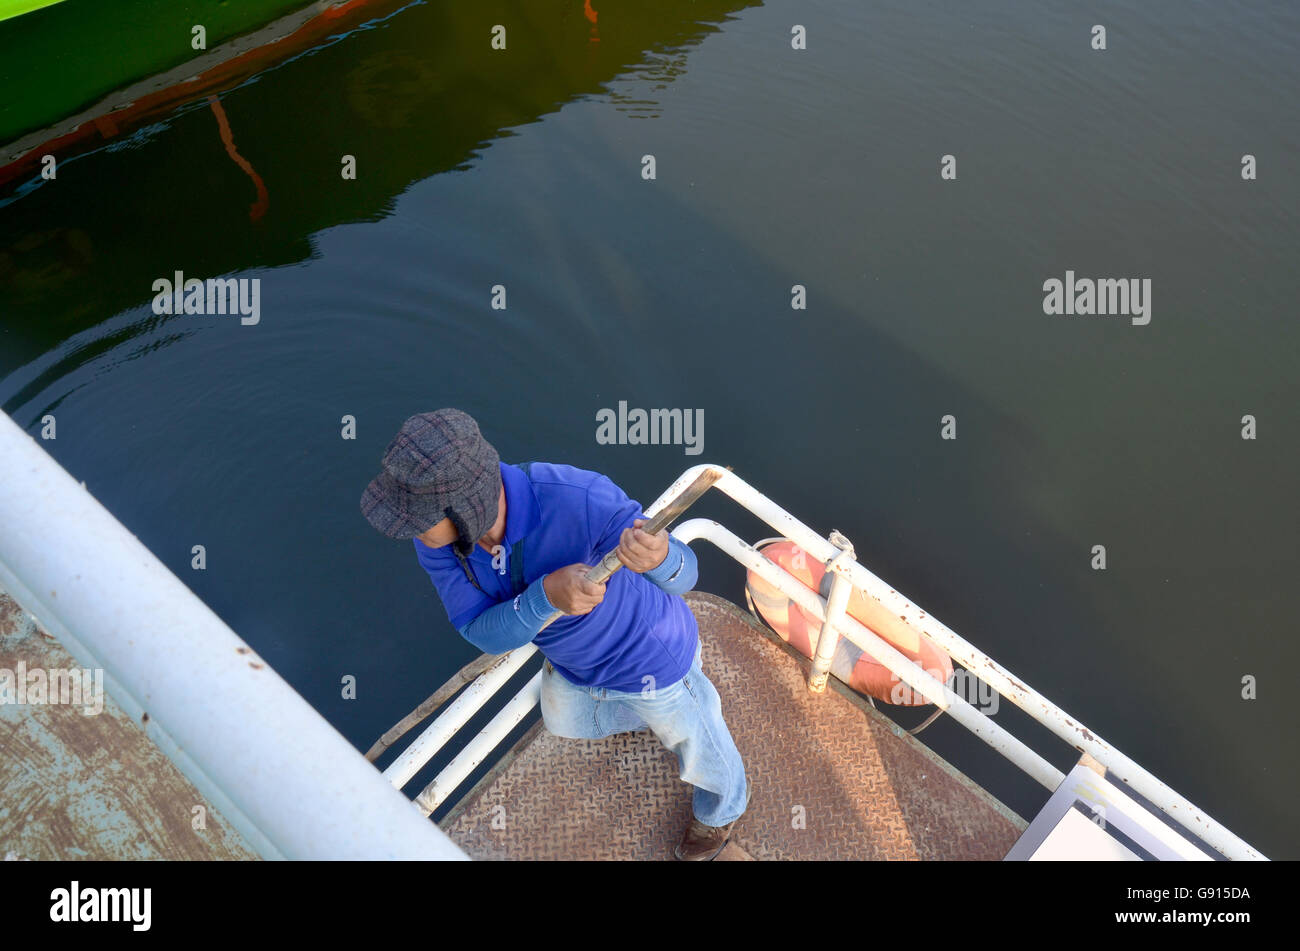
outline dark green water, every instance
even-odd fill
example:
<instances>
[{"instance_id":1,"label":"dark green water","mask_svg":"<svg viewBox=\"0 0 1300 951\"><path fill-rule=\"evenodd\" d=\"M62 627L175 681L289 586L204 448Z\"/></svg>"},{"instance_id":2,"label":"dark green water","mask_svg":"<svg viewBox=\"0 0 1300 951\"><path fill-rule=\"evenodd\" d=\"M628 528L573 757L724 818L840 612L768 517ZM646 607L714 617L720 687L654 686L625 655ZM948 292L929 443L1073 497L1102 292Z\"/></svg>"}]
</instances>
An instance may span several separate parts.
<instances>
[{"instance_id":1,"label":"dark green water","mask_svg":"<svg viewBox=\"0 0 1300 951\"><path fill-rule=\"evenodd\" d=\"M559 2L391 5L380 18L220 95L236 148L264 183L266 203L223 145L214 109L203 99L59 166L58 178L0 192L0 406L36 436L46 413L58 420L50 452L361 749L475 654L453 630L409 546L380 538L358 514L358 497L406 415L446 405L471 411L506 460L547 459L604 471L646 505L686 466L722 462L819 531L843 530L872 570L1269 856L1300 858L1300 825L1289 810L1300 769L1289 675L1300 662L1290 585L1297 572L1296 284L1300 11L1285 3L957 3L594 3L598 43L580 2ZM153 283L174 273L260 279L261 321L152 313ZM1151 280L1151 320L1044 315L1044 280L1078 276ZM599 445L595 414L619 404L703 410L703 454L673 446ZM955 724L942 719L923 735L938 752L1028 818L1048 795ZM997 719L1067 770L1074 753L1006 704ZM741 601L741 570L701 546L701 588ZM770 533L725 499L699 506L752 540ZM1106 51L1089 48L1092 24L1108 26ZM489 49L495 23L508 25L507 51ZM808 27L808 49L789 48L793 23ZM1259 180L1242 181L1241 156L1256 155ZM791 285L807 286L807 310L791 310ZM342 155L357 156L357 180L340 177ZM344 675L357 676L358 700L340 698ZM956 156L957 180L939 178L944 154ZM207 547L207 570L190 569L194 544ZM1257 418L1258 439L1239 437L1244 414ZM956 417L957 440L939 438L944 415ZM1245 675L1258 678L1258 700L1241 699ZM1091 569L1093 545L1106 546L1107 570ZM357 418L357 439L340 438L342 416ZM490 307L495 284L506 285L508 309ZM641 179L644 154L655 155L657 179Z\"/></svg>"}]
</instances>

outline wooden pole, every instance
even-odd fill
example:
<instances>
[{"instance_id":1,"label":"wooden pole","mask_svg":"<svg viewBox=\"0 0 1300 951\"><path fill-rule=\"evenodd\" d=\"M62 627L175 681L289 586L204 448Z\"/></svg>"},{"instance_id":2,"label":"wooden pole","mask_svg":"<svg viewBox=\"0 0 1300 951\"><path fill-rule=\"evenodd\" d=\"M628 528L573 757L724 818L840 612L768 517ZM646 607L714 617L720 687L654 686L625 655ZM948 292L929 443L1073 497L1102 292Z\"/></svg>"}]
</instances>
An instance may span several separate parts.
<instances>
[{"instance_id":1,"label":"wooden pole","mask_svg":"<svg viewBox=\"0 0 1300 951\"><path fill-rule=\"evenodd\" d=\"M648 534L657 534L673 522L708 490L721 477L719 472L707 469L662 510L640 528ZM614 548L586 573L586 580L599 584L604 582L623 566ZM556 610L543 624L539 632L564 615L562 611Z\"/></svg>"}]
</instances>

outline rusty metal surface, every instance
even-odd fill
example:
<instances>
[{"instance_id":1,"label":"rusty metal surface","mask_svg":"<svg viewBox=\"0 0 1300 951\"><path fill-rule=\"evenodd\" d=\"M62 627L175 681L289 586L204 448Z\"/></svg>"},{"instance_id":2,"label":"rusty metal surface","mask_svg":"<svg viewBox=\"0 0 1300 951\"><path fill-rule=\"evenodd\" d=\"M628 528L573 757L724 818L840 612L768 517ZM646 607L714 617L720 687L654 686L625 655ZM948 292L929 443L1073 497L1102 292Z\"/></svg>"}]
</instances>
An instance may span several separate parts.
<instances>
[{"instance_id":1,"label":"rusty metal surface","mask_svg":"<svg viewBox=\"0 0 1300 951\"><path fill-rule=\"evenodd\" d=\"M254 859L258 857L132 720L104 692L102 711L86 714L87 707L48 702L0 704L0 860ZM80 666L55 639L40 629L27 612L0 589L0 670L69 670ZM201 828L197 828L195 806L203 806Z\"/></svg>"},{"instance_id":2,"label":"rusty metal surface","mask_svg":"<svg viewBox=\"0 0 1300 951\"><path fill-rule=\"evenodd\" d=\"M686 597L701 626L704 670L721 693L724 714L754 787L753 802L738 823L724 860L854 859L995 860L1003 858L1027 823L858 698L841 689L812 696L805 685L807 663L728 601L696 592ZM473 857L488 859L671 859L673 848L690 818L690 787L677 778L675 758L647 731L591 741L557 738L538 723L441 823L445 831Z\"/></svg>"}]
</instances>

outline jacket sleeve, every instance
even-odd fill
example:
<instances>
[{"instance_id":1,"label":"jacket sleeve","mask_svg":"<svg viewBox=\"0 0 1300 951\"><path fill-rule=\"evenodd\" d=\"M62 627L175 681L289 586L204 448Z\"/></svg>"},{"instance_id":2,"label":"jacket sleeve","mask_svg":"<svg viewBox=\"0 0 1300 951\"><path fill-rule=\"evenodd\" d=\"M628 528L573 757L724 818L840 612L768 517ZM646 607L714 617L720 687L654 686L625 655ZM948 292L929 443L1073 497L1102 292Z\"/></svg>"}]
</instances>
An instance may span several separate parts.
<instances>
[{"instance_id":1,"label":"jacket sleeve","mask_svg":"<svg viewBox=\"0 0 1300 951\"><path fill-rule=\"evenodd\" d=\"M670 594L680 595L693 589L698 579L698 563L694 552L688 545L669 534L669 550L661 564L650 571L644 572L642 576Z\"/></svg>"},{"instance_id":2,"label":"jacket sleeve","mask_svg":"<svg viewBox=\"0 0 1300 951\"><path fill-rule=\"evenodd\" d=\"M472 620L458 627L460 634L467 640L488 654L501 654L532 641L546 620L555 610L546 595L542 578L538 578L513 600L501 602L481 612Z\"/></svg>"}]
</instances>

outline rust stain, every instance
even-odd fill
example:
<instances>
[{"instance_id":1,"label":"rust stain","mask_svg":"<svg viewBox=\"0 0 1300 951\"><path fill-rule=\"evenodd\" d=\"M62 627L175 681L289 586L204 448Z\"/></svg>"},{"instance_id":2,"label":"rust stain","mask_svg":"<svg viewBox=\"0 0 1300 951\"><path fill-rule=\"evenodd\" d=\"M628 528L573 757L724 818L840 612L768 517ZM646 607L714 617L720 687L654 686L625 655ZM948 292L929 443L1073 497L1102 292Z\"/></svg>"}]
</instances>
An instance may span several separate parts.
<instances>
[{"instance_id":1,"label":"rust stain","mask_svg":"<svg viewBox=\"0 0 1300 951\"><path fill-rule=\"evenodd\" d=\"M0 842L15 853L37 861L82 860L175 860L252 859L256 856L145 733L151 716L143 710L137 722L107 698L100 715L88 716L72 705L54 704L27 707L19 723L0 716L0 784L5 808L0 809ZM0 590L0 633L6 635L0 651L0 668L12 668L22 659L29 667L66 668L79 666L63 647L37 625L30 625L27 614ZM201 804L207 809L207 827L199 834L191 827L192 807Z\"/></svg>"}]
</instances>

